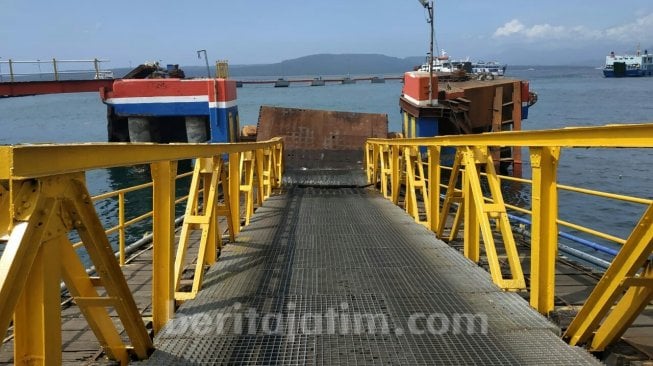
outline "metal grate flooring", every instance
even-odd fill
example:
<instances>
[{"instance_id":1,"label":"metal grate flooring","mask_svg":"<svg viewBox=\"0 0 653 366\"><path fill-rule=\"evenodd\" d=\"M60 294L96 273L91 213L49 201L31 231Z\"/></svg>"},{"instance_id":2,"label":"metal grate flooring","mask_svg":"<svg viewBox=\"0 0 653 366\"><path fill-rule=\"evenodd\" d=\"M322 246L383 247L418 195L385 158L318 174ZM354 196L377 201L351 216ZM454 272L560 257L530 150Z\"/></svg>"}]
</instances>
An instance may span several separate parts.
<instances>
[{"instance_id":1,"label":"metal grate flooring","mask_svg":"<svg viewBox=\"0 0 653 366\"><path fill-rule=\"evenodd\" d=\"M433 236L427 229L417 224L399 208L372 192L356 188L291 188L286 194L270 198L256 213L237 241L224 247L219 262L205 274L204 288L196 299L183 304L172 321L154 338L157 350L144 364L161 365L191 364L200 365L224 364L353 365L482 364L591 365L600 363L584 350L569 346L559 339L559 329L536 312L517 294L503 292L493 285L488 273Z\"/></svg>"}]
</instances>

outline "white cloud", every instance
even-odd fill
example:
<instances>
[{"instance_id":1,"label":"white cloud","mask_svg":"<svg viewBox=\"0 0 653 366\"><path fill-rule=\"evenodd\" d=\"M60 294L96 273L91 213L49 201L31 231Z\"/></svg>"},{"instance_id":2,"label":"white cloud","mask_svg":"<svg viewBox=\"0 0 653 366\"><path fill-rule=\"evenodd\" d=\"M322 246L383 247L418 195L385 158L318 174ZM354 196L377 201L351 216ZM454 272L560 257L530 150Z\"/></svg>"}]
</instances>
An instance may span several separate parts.
<instances>
[{"instance_id":1,"label":"white cloud","mask_svg":"<svg viewBox=\"0 0 653 366\"><path fill-rule=\"evenodd\" d=\"M510 36L511 35L523 31L525 27L519 20L514 19L495 30L494 37Z\"/></svg>"},{"instance_id":2,"label":"white cloud","mask_svg":"<svg viewBox=\"0 0 653 366\"><path fill-rule=\"evenodd\" d=\"M650 36L651 32L653 32L653 13L641 17L632 23L610 28L605 31L605 37L619 41L647 40Z\"/></svg>"},{"instance_id":3,"label":"white cloud","mask_svg":"<svg viewBox=\"0 0 653 366\"><path fill-rule=\"evenodd\" d=\"M646 40L653 31L653 13L643 16L630 23L602 30L588 28L582 25L573 26L553 25L547 23L528 26L517 19L513 19L496 29L493 35L494 38L505 38L520 39L527 42L539 40L563 40L586 41L603 40L623 42L636 42L640 40Z\"/></svg>"}]
</instances>

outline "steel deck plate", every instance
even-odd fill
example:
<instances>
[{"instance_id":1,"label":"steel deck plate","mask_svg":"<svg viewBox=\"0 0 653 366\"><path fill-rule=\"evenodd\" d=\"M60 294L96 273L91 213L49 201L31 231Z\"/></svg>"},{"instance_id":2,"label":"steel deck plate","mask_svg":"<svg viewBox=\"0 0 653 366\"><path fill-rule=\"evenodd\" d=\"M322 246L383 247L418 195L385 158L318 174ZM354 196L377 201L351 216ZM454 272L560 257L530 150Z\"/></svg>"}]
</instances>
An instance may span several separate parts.
<instances>
[{"instance_id":1,"label":"steel deck plate","mask_svg":"<svg viewBox=\"0 0 653 366\"><path fill-rule=\"evenodd\" d=\"M559 337L559 329L535 311L518 294L500 291L492 282L488 273L433 236L427 229L416 223L401 210L377 194L361 189L290 188L286 194L272 197L255 214L249 226L243 229L236 243L226 245L217 264L206 272L203 288L195 299L182 304L175 317L155 339L157 350L144 364L161 365L184 364L286 364L293 365L380 364L538 364L592 365L600 363L584 350L568 346Z\"/></svg>"}]
</instances>

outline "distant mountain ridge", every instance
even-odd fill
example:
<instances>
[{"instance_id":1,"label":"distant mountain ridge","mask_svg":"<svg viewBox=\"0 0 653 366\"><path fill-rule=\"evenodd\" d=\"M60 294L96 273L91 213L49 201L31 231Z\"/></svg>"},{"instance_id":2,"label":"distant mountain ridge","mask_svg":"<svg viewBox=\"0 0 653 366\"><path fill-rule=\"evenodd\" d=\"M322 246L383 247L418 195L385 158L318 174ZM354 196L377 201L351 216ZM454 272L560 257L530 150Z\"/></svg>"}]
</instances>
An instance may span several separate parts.
<instances>
[{"instance_id":1,"label":"distant mountain ridge","mask_svg":"<svg viewBox=\"0 0 653 366\"><path fill-rule=\"evenodd\" d=\"M269 64L243 65L234 64L229 66L230 77L251 76L277 76L282 77L300 75L344 75L351 74L355 75L366 74L400 74L424 63L424 57L412 57L400 58L377 54L316 54ZM187 77L206 77L206 66L185 66L181 66ZM124 75L129 70L122 69L114 72L117 77ZM210 72L215 73L213 65Z\"/></svg>"}]
</instances>

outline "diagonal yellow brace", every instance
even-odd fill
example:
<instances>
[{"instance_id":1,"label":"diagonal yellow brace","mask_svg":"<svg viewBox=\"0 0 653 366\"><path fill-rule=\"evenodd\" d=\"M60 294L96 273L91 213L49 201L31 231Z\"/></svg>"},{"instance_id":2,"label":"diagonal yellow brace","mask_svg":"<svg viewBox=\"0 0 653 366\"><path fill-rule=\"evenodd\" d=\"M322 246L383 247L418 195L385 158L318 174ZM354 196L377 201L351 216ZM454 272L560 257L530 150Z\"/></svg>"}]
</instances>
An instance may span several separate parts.
<instances>
[{"instance_id":1,"label":"diagonal yellow brace","mask_svg":"<svg viewBox=\"0 0 653 366\"><path fill-rule=\"evenodd\" d=\"M405 192L404 206L406 212L415 219L415 221L419 223L419 216L417 202L416 181L416 176L414 168L416 158L414 156L414 152L412 147L404 147L403 151L403 155L405 163Z\"/></svg>"},{"instance_id":2,"label":"diagonal yellow brace","mask_svg":"<svg viewBox=\"0 0 653 366\"><path fill-rule=\"evenodd\" d=\"M443 236L444 230L446 226L446 222L452 205L455 200L454 198L456 194L456 186L460 169L462 162L462 153L459 148L457 150L449 179L447 188L441 210L441 214L437 232L437 237L441 238Z\"/></svg>"},{"instance_id":3,"label":"diagonal yellow brace","mask_svg":"<svg viewBox=\"0 0 653 366\"><path fill-rule=\"evenodd\" d=\"M627 279L632 278L642 267L653 249L653 203L647 209L633 231L592 292L581 309L568 327L563 337L572 345L582 344L590 338L613 305L617 298L622 295L627 283ZM619 307L623 314L637 311L637 305L632 308ZM618 315L624 319L631 319L631 315ZM626 324L619 324L620 327ZM603 343L600 339L598 343Z\"/></svg>"},{"instance_id":4,"label":"diagonal yellow brace","mask_svg":"<svg viewBox=\"0 0 653 366\"><path fill-rule=\"evenodd\" d=\"M468 147L463 149L463 163L465 167L465 176L469 185L469 192L465 192L466 206L474 203L474 210L479 223L492 278L494 283L505 290L517 290L526 288L525 281L515 242L510 225L501 192L499 179L496 173L492 159L489 155L486 148L472 148ZM502 274L490 221L490 216L498 222L510 269L511 279L504 278ZM485 164L488 182L493 205L488 209L484 198L476 165L479 161ZM468 230L469 223L465 222L465 230Z\"/></svg>"},{"instance_id":5,"label":"diagonal yellow brace","mask_svg":"<svg viewBox=\"0 0 653 366\"><path fill-rule=\"evenodd\" d=\"M20 295L27 282L28 275L34 262L47 226L55 211L58 206L54 198L43 197L39 191L39 196L34 207L33 213L26 222L20 222L14 225L8 241L0 258L0 306L0 334L6 334L10 322ZM30 181L24 184L34 184Z\"/></svg>"},{"instance_id":6,"label":"diagonal yellow brace","mask_svg":"<svg viewBox=\"0 0 653 366\"><path fill-rule=\"evenodd\" d=\"M72 219L75 227L98 273L101 273L107 294L117 299L115 309L130 339L136 356L140 359L146 359L153 348L152 341L149 336L130 290L125 279L100 221L95 211L93 203L85 186L83 175L75 179L70 179L68 184L70 188L66 194L65 209Z\"/></svg>"},{"instance_id":7,"label":"diagonal yellow brace","mask_svg":"<svg viewBox=\"0 0 653 366\"><path fill-rule=\"evenodd\" d=\"M119 360L122 364L126 364L129 360L126 344L125 346L118 332L106 309L102 307L89 307L83 306L78 302L81 311L105 352L113 359ZM73 298L86 297L95 297L99 296L95 286L87 274L83 265L74 250L70 241L66 237L62 236L58 239L59 251L61 258L61 266L62 276L68 290Z\"/></svg>"},{"instance_id":8,"label":"diagonal yellow brace","mask_svg":"<svg viewBox=\"0 0 653 366\"><path fill-rule=\"evenodd\" d=\"M192 299L200 289L203 280L204 266L215 262L216 254L216 244L219 227L216 214L218 210L218 188L223 170L222 158L218 157L212 158L201 158L197 160L190 188L189 198L187 203L186 212L175 259L175 300L181 300ZM199 228L201 234L194 274L192 288L189 294L177 291L181 280L182 271L186 263L186 254L191 233L195 228ZM203 191L203 207L199 208L200 181L204 181Z\"/></svg>"},{"instance_id":9,"label":"diagonal yellow brace","mask_svg":"<svg viewBox=\"0 0 653 366\"><path fill-rule=\"evenodd\" d=\"M250 151L240 154L240 170L241 174L240 179L240 192L245 194L245 225L249 225L250 219L254 211L253 203L254 199L253 193L254 173L254 154Z\"/></svg>"},{"instance_id":10,"label":"diagonal yellow brace","mask_svg":"<svg viewBox=\"0 0 653 366\"><path fill-rule=\"evenodd\" d=\"M650 302L653 298L653 267L652 262L648 261L641 275L627 282L626 285L631 286L626 293L601 324L595 333L590 347L592 351L602 351L607 346L620 338Z\"/></svg>"}]
</instances>

